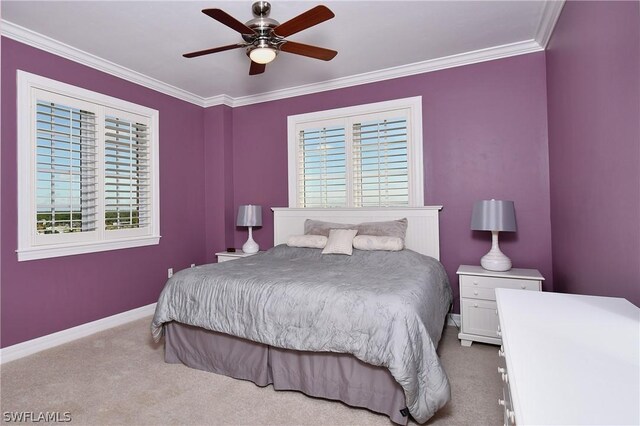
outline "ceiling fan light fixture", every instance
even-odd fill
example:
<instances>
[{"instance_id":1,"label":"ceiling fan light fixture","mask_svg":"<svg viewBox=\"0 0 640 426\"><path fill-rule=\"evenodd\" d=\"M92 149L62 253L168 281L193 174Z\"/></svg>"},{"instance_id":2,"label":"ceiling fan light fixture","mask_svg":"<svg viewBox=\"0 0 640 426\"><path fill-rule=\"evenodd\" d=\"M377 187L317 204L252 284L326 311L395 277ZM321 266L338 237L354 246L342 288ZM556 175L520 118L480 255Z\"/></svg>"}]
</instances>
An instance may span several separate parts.
<instances>
[{"instance_id":1,"label":"ceiling fan light fixture","mask_svg":"<svg viewBox=\"0 0 640 426\"><path fill-rule=\"evenodd\" d=\"M277 54L276 50L270 47L258 47L250 51L249 55L252 61L261 64L266 64L274 60Z\"/></svg>"}]
</instances>

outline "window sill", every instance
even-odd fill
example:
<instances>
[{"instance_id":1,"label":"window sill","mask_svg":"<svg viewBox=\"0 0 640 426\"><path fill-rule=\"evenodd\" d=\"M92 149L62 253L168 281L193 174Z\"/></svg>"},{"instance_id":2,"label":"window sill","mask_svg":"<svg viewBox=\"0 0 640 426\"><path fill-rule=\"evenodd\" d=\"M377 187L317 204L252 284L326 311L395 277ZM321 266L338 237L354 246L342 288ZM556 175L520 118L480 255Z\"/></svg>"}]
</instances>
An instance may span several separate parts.
<instances>
[{"instance_id":1,"label":"window sill","mask_svg":"<svg viewBox=\"0 0 640 426\"><path fill-rule=\"evenodd\" d=\"M75 255L130 248L154 245L159 244L160 236L147 236L127 239L122 239L115 241L106 241L89 243L56 245L55 247L34 247L26 249L17 249L18 261L25 261Z\"/></svg>"}]
</instances>

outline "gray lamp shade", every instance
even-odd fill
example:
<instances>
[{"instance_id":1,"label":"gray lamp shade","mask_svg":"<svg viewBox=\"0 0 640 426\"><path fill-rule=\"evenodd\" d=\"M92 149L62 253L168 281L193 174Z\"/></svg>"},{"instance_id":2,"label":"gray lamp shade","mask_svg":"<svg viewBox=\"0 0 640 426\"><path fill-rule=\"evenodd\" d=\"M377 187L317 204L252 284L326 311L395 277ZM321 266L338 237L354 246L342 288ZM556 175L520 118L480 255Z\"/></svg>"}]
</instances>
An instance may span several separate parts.
<instances>
[{"instance_id":1,"label":"gray lamp shade","mask_svg":"<svg viewBox=\"0 0 640 426\"><path fill-rule=\"evenodd\" d=\"M262 226L262 217L261 206L253 205L241 205L238 210L237 221L237 226Z\"/></svg>"},{"instance_id":2,"label":"gray lamp shade","mask_svg":"<svg viewBox=\"0 0 640 426\"><path fill-rule=\"evenodd\" d=\"M483 231L505 231L516 232L516 222L514 205L514 201L495 200L491 200L484 200L475 202L471 220L471 229Z\"/></svg>"}]
</instances>

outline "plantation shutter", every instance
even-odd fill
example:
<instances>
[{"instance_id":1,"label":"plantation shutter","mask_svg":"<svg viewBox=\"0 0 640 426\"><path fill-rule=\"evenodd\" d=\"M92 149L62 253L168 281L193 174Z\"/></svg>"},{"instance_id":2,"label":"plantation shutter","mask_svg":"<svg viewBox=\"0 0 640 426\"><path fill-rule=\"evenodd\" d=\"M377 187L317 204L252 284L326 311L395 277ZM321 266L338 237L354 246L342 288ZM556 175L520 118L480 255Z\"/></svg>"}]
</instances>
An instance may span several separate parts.
<instances>
[{"instance_id":1,"label":"plantation shutter","mask_svg":"<svg viewBox=\"0 0 640 426\"><path fill-rule=\"evenodd\" d=\"M379 120L357 120L352 124L353 140L353 185L354 203L355 207L402 206L409 206L409 178L407 141L407 118L399 117Z\"/></svg>"},{"instance_id":2,"label":"plantation shutter","mask_svg":"<svg viewBox=\"0 0 640 426\"><path fill-rule=\"evenodd\" d=\"M347 166L345 126L328 126L302 130L298 130L298 163L298 198L300 207L347 207Z\"/></svg>"},{"instance_id":3,"label":"plantation shutter","mask_svg":"<svg viewBox=\"0 0 640 426\"><path fill-rule=\"evenodd\" d=\"M108 231L149 227L151 220L151 184L149 128L143 117L123 117L107 114L105 118L104 170L105 228Z\"/></svg>"},{"instance_id":4,"label":"plantation shutter","mask_svg":"<svg viewBox=\"0 0 640 426\"><path fill-rule=\"evenodd\" d=\"M97 210L96 204L96 118L93 112L88 111L45 99L37 99L36 104L36 166L35 170L36 202L36 234L61 234L92 231L96 229Z\"/></svg>"}]
</instances>

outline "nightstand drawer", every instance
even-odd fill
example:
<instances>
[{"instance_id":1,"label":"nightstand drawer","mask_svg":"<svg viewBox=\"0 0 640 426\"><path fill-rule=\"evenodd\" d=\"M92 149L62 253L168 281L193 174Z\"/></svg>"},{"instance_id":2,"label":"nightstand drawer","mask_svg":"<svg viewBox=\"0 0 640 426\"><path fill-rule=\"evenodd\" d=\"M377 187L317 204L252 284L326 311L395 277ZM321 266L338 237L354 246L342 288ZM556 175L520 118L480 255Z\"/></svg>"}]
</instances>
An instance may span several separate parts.
<instances>
[{"instance_id":1,"label":"nightstand drawer","mask_svg":"<svg viewBox=\"0 0 640 426\"><path fill-rule=\"evenodd\" d=\"M495 288L489 288L477 286L467 286L461 286L461 297L468 298L490 300L495 300Z\"/></svg>"},{"instance_id":2,"label":"nightstand drawer","mask_svg":"<svg viewBox=\"0 0 640 426\"><path fill-rule=\"evenodd\" d=\"M461 297L475 298L489 300L495 300L495 288L506 288L536 291L540 291L541 282L536 280L529 280L509 278L501 278L477 276L460 275Z\"/></svg>"}]
</instances>

